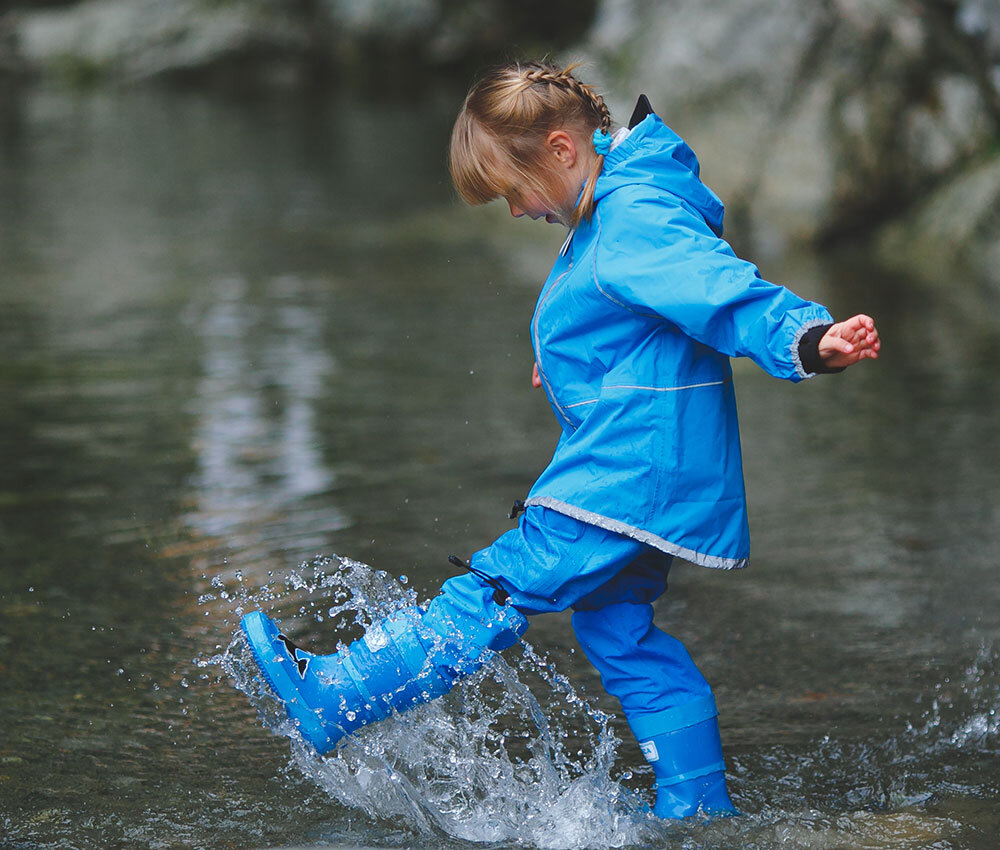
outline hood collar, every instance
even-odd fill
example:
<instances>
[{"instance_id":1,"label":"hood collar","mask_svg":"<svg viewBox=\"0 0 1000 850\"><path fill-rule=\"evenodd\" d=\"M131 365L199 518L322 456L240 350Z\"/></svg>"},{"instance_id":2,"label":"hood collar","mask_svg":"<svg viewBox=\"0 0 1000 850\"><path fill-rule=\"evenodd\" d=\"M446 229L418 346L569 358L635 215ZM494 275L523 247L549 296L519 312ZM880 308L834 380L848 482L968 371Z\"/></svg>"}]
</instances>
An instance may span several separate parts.
<instances>
[{"instance_id":1,"label":"hood collar","mask_svg":"<svg viewBox=\"0 0 1000 850\"><path fill-rule=\"evenodd\" d=\"M639 120L605 157L604 167L595 187L595 203L616 189L628 185L641 184L652 185L677 197L700 214L717 235L722 235L724 208L722 202L700 179L700 165L692 149L651 110L644 94L639 100L632 120Z\"/></svg>"}]
</instances>

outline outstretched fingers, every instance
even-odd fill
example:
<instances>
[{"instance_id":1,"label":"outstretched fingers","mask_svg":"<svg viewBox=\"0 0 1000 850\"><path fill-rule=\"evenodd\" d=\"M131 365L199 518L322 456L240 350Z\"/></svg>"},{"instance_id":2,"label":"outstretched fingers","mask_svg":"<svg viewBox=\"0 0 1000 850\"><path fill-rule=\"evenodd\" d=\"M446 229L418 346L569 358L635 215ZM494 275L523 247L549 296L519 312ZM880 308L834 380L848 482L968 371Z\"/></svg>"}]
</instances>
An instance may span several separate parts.
<instances>
[{"instance_id":1,"label":"outstretched fingers","mask_svg":"<svg viewBox=\"0 0 1000 850\"><path fill-rule=\"evenodd\" d=\"M829 366L836 368L845 367L866 359L876 359L881 347L881 343L875 323L870 316L860 314L831 326L820 342L819 347L819 354Z\"/></svg>"}]
</instances>

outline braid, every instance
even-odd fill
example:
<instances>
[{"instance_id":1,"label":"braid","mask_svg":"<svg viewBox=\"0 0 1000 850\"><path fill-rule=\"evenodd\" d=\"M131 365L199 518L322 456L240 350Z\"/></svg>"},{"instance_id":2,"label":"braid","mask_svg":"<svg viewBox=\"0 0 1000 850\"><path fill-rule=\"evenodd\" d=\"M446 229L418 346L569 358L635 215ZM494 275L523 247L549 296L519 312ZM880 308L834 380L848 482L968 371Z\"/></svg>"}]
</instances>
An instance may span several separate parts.
<instances>
[{"instance_id":1,"label":"braid","mask_svg":"<svg viewBox=\"0 0 1000 850\"><path fill-rule=\"evenodd\" d=\"M558 86L568 91L589 107L598 120L597 129L609 134L611 125L611 116L602 96L595 91L593 87L578 80L571 72L577 67L575 63L561 69L539 63L529 63L521 67L523 82L519 94L535 83L540 83Z\"/></svg>"}]
</instances>

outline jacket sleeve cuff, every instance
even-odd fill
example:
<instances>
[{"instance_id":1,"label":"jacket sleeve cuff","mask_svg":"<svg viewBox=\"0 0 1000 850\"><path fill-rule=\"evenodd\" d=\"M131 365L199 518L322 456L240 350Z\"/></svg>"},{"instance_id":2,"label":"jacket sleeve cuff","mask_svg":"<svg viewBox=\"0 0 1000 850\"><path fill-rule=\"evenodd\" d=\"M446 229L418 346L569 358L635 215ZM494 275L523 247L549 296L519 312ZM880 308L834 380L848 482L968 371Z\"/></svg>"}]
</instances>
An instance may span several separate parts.
<instances>
[{"instance_id":1,"label":"jacket sleeve cuff","mask_svg":"<svg viewBox=\"0 0 1000 850\"><path fill-rule=\"evenodd\" d=\"M841 372L847 367L832 368L827 366L819 354L818 347L820 341L833 324L829 323L815 326L803 333L799 340L798 347L799 359L804 370L810 374L828 374Z\"/></svg>"}]
</instances>

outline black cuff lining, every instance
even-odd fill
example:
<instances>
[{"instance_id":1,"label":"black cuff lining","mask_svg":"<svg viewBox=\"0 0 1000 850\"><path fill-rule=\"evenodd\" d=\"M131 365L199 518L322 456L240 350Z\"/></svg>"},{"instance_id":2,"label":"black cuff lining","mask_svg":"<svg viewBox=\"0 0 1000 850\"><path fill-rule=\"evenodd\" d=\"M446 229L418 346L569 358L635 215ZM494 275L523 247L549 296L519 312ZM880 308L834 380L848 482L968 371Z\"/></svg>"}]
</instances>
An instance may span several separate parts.
<instances>
[{"instance_id":1,"label":"black cuff lining","mask_svg":"<svg viewBox=\"0 0 1000 850\"><path fill-rule=\"evenodd\" d=\"M829 374L842 372L847 367L832 368L827 366L819 354L818 346L821 339L832 326L832 323L813 327L804 333L800 339L798 346L799 358L803 368L808 374Z\"/></svg>"}]
</instances>

